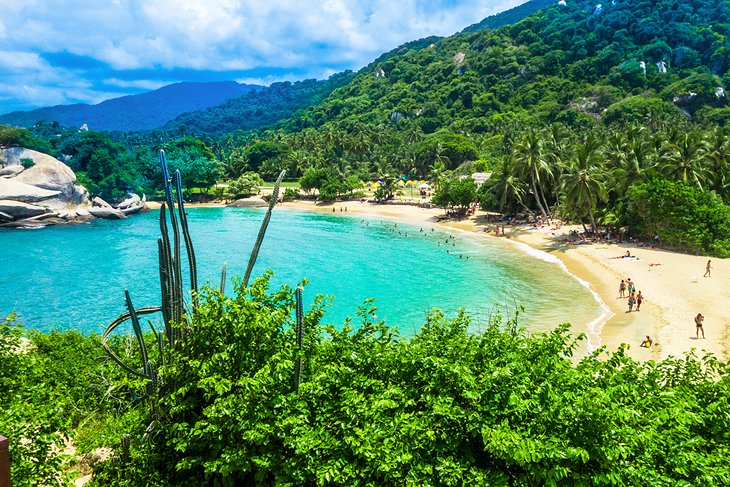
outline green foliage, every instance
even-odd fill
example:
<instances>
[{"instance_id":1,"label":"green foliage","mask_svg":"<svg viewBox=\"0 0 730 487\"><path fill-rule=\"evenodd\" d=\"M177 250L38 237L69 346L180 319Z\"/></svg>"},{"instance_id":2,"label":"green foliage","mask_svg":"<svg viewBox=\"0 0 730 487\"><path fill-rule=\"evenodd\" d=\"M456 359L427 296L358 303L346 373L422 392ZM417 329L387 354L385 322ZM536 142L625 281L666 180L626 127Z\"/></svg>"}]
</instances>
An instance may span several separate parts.
<instances>
[{"instance_id":1,"label":"green foliage","mask_svg":"<svg viewBox=\"0 0 730 487\"><path fill-rule=\"evenodd\" d=\"M27 169L36 165L32 158L21 158L20 160L20 164L26 169Z\"/></svg>"},{"instance_id":2,"label":"green foliage","mask_svg":"<svg viewBox=\"0 0 730 487\"><path fill-rule=\"evenodd\" d=\"M469 176L464 178L457 178L449 180L438 189L433 195L432 202L438 206L454 209L460 214L464 214L471 204L476 201L477 189L474 180Z\"/></svg>"},{"instance_id":3,"label":"green foliage","mask_svg":"<svg viewBox=\"0 0 730 487\"><path fill-rule=\"evenodd\" d=\"M258 173L252 172L245 172L239 177L229 183L228 190L228 194L233 198L241 198L250 196L259 192L260 187L264 185L264 180L260 177Z\"/></svg>"},{"instance_id":4,"label":"green foliage","mask_svg":"<svg viewBox=\"0 0 730 487\"><path fill-rule=\"evenodd\" d=\"M511 320L503 324L499 319L476 328L463 313L448 321L439 311L432 312L419 332L409 339L371 317L375 309L369 302L340 328L319 324L323 308L321 299L304 317L300 348L306 353L299 392L294 392L299 346L293 316L295 301L292 288L268 291L268 273L248 288L238 285L232 297L211 289L204 290L195 324L197 330L161 372L167 385L161 399L168 413L145 445L132 444L131 460L114 468L114 485L138 485L156 474L158 483L177 485L465 485L673 485L695 483L721 485L730 481L728 437L730 393L727 366L710 357L700 360L693 355L640 364L627 357L624 348L610 355L600 350L579 361L571 357L581 342L569 336L567 324L547 333L527 335Z\"/></svg>"},{"instance_id":5,"label":"green foliage","mask_svg":"<svg viewBox=\"0 0 730 487\"><path fill-rule=\"evenodd\" d=\"M657 235L660 242L667 247L687 252L709 254L724 257L730 256L730 206L726 205L716 194L703 191L684 183L658 179L654 179L645 183L631 187L627 195L627 207L625 222L635 234L652 238Z\"/></svg>"},{"instance_id":6,"label":"green foliage","mask_svg":"<svg viewBox=\"0 0 730 487\"><path fill-rule=\"evenodd\" d=\"M22 147L34 150L48 154L52 154L53 151L50 143L43 138L37 137L31 134L29 130L12 126L0 125L0 148L15 147Z\"/></svg>"}]
</instances>

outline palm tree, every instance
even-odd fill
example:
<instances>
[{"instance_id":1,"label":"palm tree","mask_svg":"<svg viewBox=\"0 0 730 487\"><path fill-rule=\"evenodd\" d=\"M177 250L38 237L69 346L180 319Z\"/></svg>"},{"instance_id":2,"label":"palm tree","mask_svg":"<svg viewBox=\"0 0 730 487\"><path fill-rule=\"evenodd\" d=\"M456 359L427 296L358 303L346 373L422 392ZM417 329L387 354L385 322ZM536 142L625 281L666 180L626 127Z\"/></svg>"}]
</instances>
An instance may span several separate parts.
<instances>
[{"instance_id":1,"label":"palm tree","mask_svg":"<svg viewBox=\"0 0 730 487\"><path fill-rule=\"evenodd\" d=\"M675 142L671 143L671 151L665 159L661 169L664 175L670 178L683 181L683 182L694 185L701 189L707 178L707 172L704 166L704 157L707 152L707 147L706 143L699 132L688 132L680 135Z\"/></svg>"},{"instance_id":2,"label":"palm tree","mask_svg":"<svg viewBox=\"0 0 730 487\"><path fill-rule=\"evenodd\" d=\"M711 188L727 202L728 190L730 187L730 139L727 129L718 127L709 135L707 156L708 167L711 173Z\"/></svg>"},{"instance_id":3,"label":"palm tree","mask_svg":"<svg viewBox=\"0 0 730 487\"><path fill-rule=\"evenodd\" d=\"M595 232L597 228L594 215L594 210L599 199L604 202L608 200L608 193L604 184L605 174L600 165L600 145L597 139L589 133L584 142L574 145L574 156L566 172L561 176L561 185L567 206L582 210L576 212L580 219L584 211L588 213L593 231Z\"/></svg>"},{"instance_id":4,"label":"palm tree","mask_svg":"<svg viewBox=\"0 0 730 487\"><path fill-rule=\"evenodd\" d=\"M551 166L545 156L542 137L535 131L530 129L514 147L514 155L522 176L530 181L532 188L532 192L536 203L543 217L548 217L548 206L543 193L543 186L552 176Z\"/></svg>"}]
</instances>

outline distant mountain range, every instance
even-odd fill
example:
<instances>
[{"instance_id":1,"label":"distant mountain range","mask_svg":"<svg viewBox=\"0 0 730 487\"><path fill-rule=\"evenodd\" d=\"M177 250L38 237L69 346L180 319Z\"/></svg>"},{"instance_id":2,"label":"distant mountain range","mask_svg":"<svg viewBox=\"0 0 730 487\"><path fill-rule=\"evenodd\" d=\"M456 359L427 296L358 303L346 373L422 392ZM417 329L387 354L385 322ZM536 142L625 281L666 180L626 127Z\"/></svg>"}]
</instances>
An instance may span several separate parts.
<instances>
[{"instance_id":1,"label":"distant mountain range","mask_svg":"<svg viewBox=\"0 0 730 487\"><path fill-rule=\"evenodd\" d=\"M293 83L275 83L269 87L241 84L233 81L215 82L185 82L169 85L153 91L108 100L95 105L82 104L62 105L0 115L0 124L30 127L40 121L55 122L68 127L79 127L85 124L90 130L132 132L152 130L166 132L217 135L236 130L248 130L270 126L293 115L296 111L319 103L336 89L344 86L354 79L355 74L348 71L334 75L327 80L306 80ZM531 0L517 7L489 17L466 28L463 32L476 32L515 23L555 2L551 0ZM432 36L404 44L382 55L359 72L369 72L376 66L407 52L420 50L444 38Z\"/></svg>"},{"instance_id":2,"label":"distant mountain range","mask_svg":"<svg viewBox=\"0 0 730 487\"><path fill-rule=\"evenodd\" d=\"M108 100L95 105L82 104L62 105L37 109L29 111L21 111L0 115L0 124L29 127L40 121L56 121L65 126L79 127L85 123L91 130L112 131L130 131L147 130L159 127L183 113L201 110L223 103L227 100L254 92L265 87L255 85L241 84L233 81L221 82L184 82L168 85L153 91Z\"/></svg>"}]
</instances>

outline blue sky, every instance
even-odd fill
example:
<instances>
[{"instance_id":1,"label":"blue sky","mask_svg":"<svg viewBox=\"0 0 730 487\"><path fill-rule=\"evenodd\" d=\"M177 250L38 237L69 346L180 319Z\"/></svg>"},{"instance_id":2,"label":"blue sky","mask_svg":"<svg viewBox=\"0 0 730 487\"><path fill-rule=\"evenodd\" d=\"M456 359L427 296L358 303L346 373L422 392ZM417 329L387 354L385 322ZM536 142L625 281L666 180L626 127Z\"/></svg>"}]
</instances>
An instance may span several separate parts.
<instances>
[{"instance_id":1,"label":"blue sky","mask_svg":"<svg viewBox=\"0 0 730 487\"><path fill-rule=\"evenodd\" d=\"M0 0L0 113L62 104L81 103L95 104L108 99L155 89L178 81L213 81L226 80L265 85L281 80L322 79L345 69L359 70L379 55L405 42L432 35L450 35L488 16L521 4L523 0L148 0Z\"/></svg>"}]
</instances>

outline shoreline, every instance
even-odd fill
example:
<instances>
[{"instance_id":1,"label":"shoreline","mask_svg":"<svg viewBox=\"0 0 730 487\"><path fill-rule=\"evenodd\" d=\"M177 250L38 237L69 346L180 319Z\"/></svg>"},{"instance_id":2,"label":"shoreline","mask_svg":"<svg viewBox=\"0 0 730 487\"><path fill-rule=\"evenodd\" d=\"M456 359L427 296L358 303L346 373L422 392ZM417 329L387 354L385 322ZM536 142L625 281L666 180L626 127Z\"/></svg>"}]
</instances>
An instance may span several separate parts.
<instances>
[{"instance_id":1,"label":"shoreline","mask_svg":"<svg viewBox=\"0 0 730 487\"><path fill-rule=\"evenodd\" d=\"M599 242L588 245L574 245L561 240L571 229L581 229L579 225L562 226L559 230L522 225L505 227L505 238L553 256L564 265L565 270L587 286L610 313L605 319L597 318L589 340L599 343L588 343L590 348L605 346L610 351L615 351L623 343L629 344L627 354L636 360L659 360L671 356L678 357L695 348L701 356L706 350L725 362L730 358L730 318L722 312L725 303L730 303L730 260L675 253L667 250L653 249L626 242L620 244ZM396 219L412 225L430 224L445 230L455 230L488 238L496 238L493 232L484 232L486 213L479 211L473 216L460 221L436 221L445 213L442 209L393 204L378 205L353 201L317 205L312 201L299 200L278 204L279 208L299 211L330 212L367 217ZM645 297L640 311L628 312L627 299L618 297L619 282L630 277ZM705 316L705 339L695 337L696 330L693 319L699 311ZM647 334L654 340L654 345L649 349L638 346ZM707 260L712 260L712 277L702 278ZM622 259L627 249L637 259Z\"/></svg>"},{"instance_id":2,"label":"shoreline","mask_svg":"<svg viewBox=\"0 0 730 487\"><path fill-rule=\"evenodd\" d=\"M721 311L730 300L730 260L690 255L638 246L630 242L618 243L597 242L589 245L574 245L563 241L570 230L582 228L578 225L564 225L555 231L549 227L535 228L528 225L514 226L506 225L504 239L553 256L561 263L565 270L585 286L608 311L588 324L586 345L589 350L603 346L613 352L623 343L629 344L627 355L637 360L660 360L671 356L678 357L695 348L701 356L706 350L725 362L730 358L730 318ZM318 204L307 199L276 204L278 210L330 213L334 212L343 215L397 220L410 225L434 225L443 230L461 232L482 238L497 238L493 231L483 232L484 227L494 228L495 223L486 223L486 213L480 211L460 221L438 220L445 215L441 208L424 208L408 204L375 204L357 201ZM628 312L627 299L618 297L619 282L630 277L645 297L641 311ZM705 317L705 339L696 339L693 318L700 311ZM647 334L655 341L650 349L638 346ZM702 278L708 258L712 260L712 277ZM189 207L225 206L219 202L185 205ZM637 258L627 259L620 258L628 251Z\"/></svg>"}]
</instances>

